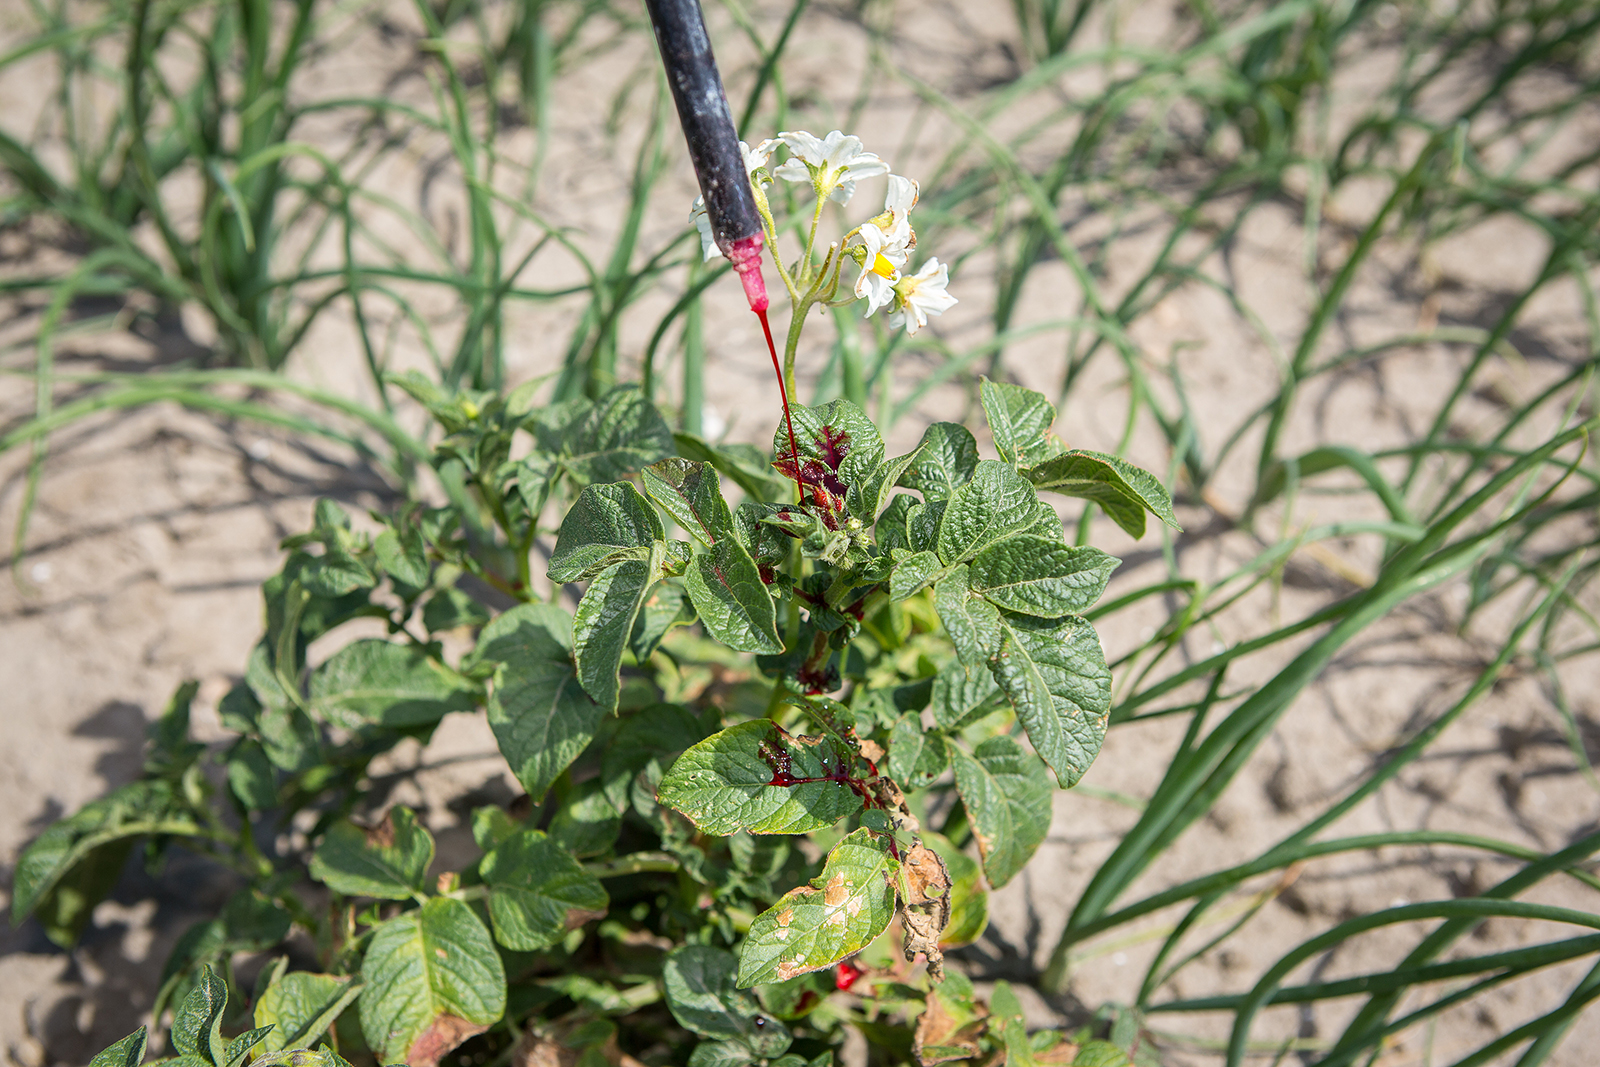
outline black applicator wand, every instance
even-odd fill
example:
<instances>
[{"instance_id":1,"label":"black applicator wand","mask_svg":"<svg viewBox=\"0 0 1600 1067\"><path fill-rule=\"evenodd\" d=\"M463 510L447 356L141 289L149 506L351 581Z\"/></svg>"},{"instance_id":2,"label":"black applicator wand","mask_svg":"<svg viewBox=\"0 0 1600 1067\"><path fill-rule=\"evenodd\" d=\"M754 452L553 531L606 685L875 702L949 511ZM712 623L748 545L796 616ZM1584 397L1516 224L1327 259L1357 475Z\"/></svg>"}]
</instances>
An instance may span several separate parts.
<instances>
[{"instance_id":1,"label":"black applicator wand","mask_svg":"<svg viewBox=\"0 0 1600 1067\"><path fill-rule=\"evenodd\" d=\"M703 197L714 242L739 275L751 310L760 320L778 380L791 451L794 480L804 496L804 475L798 454L786 388L767 317L769 302L761 272L762 218L755 205L736 130L710 44L698 0L645 0Z\"/></svg>"},{"instance_id":2,"label":"black applicator wand","mask_svg":"<svg viewBox=\"0 0 1600 1067\"><path fill-rule=\"evenodd\" d=\"M654 29L695 172L701 189L714 242L740 275L752 311L764 312L769 304L760 268L760 251L763 241L762 220L754 202L735 127L710 44L698 0L645 0Z\"/></svg>"}]
</instances>

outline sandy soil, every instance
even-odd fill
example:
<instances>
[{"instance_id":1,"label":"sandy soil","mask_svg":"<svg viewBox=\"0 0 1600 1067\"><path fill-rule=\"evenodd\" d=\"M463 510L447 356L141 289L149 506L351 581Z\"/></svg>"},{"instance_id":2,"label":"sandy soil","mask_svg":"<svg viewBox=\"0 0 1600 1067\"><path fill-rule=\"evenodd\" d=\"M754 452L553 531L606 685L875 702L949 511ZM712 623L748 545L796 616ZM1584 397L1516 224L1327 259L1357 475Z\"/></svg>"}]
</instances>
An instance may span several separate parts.
<instances>
[{"instance_id":1,"label":"sandy soil","mask_svg":"<svg viewBox=\"0 0 1600 1067\"><path fill-rule=\"evenodd\" d=\"M214 710L260 632L259 582L278 568L277 540L304 527L318 495L363 509L395 499L380 475L346 452L221 419L162 406L94 419L54 440L17 581L0 580L0 701L9 742L0 752L0 881L20 848L52 820L137 775L144 727L183 678L201 680L196 729L220 737ZM1449 706L1496 651L1504 619L1487 618L1463 635L1450 627L1461 589L1451 586L1411 602L1352 644L1301 699L1214 810L1140 880L1147 890L1256 855L1356 781L1390 745ZM22 1067L80 1063L142 1021L171 943L231 888L215 871L181 860L152 875L132 867L75 952L56 951L32 923L0 935L0 1051ZM1535 678L1512 673L1411 769L1335 828L1341 834L1415 828L1462 829L1549 851L1600 824L1598 795L1578 771L1549 699ZM1053 834L1025 874L995 898L991 930L962 960L984 980L1029 977L1048 955L1082 886L1136 815L1113 796L1147 797L1182 729L1179 722L1115 730L1080 793L1058 793ZM1392 850L1329 860L1251 885L1264 902L1245 936L1203 959L1172 990L1182 997L1242 989L1286 949L1341 919L1393 903L1459 896L1496 882L1510 866L1450 849ZM1496 222L1431 249L1432 280L1418 282L1414 247L1387 248L1359 284L1340 328L1347 340L1389 335L1424 321L1478 323L1536 273L1546 246L1531 228ZM620 136L601 134L617 74L650 56L637 38L603 52L564 81L537 206L595 250L607 247L642 125L635 105ZM1210 289L1183 288L1135 325L1135 341L1156 359L1176 358L1204 431L1220 436L1275 387L1273 354ZM1460 366L1460 350L1422 347L1324 382L1305 396L1285 446L1406 440ZM1010 5L937 3L897 30L895 59L960 96L1013 69ZM708 308L710 414L734 439L761 440L776 404L758 334L730 286ZM1229 254L1233 283L1277 338L1294 338L1307 310L1300 223L1289 208L1259 212ZM1552 287L1529 308L1516 339L1527 359L1496 366L1460 415L1464 431L1488 418L1502 398L1529 398L1583 353L1582 309L1575 288ZM510 789L482 718L456 715L426 750L399 753L395 767L419 772L395 797L425 806L436 829L456 826L461 795ZM819 133L842 121L870 48L860 25L833 8L816 7L796 34L787 91ZM1221 621L1213 638L1225 642L1301 616L1357 587L1377 563L1369 544L1352 542L1295 553L1278 585L1260 588ZM1445 1062L1552 1005L1578 974L1559 967L1481 998L1428 1034L1397 1043L1382 1063ZM1184 574L1201 579L1227 573L1262 547L1229 521L1246 502L1249 466L1225 469L1212 499L1180 509L1188 530L1175 545ZM1088 945L1065 1001L1028 1000L1041 1025L1132 995L1170 915L1156 917L1137 938ZM921 113L903 86L880 81L853 126L911 175L950 132L905 144ZM1057 426L1074 445L1114 449L1126 409L1115 366L1093 366ZM62 354L69 367L179 359L207 343L200 324L171 321L145 335L72 344ZM366 31L314 66L307 94L347 90L411 62L402 40ZM518 309L510 358L515 382L551 372L577 311L571 303ZM359 394L364 386L347 319L332 315L291 371L296 378ZM981 254L964 261L951 287L965 302L939 325L955 349L985 337L994 263ZM1390 935L1354 942L1297 973L1330 979L1392 964L1410 941ZM692 187L686 163L676 153L666 192L646 222L644 246L657 248L680 230ZM1076 290L1064 265L1051 261L1035 271L1016 322L1055 317ZM1058 339L1019 342L1007 359L1024 383L1054 392L1063 367ZM896 428L897 444L912 444L929 418L982 419L956 387L934 389ZM1343 1008L1268 1012L1256 1036L1315 1038L1337 1033ZM1148 582L1164 565L1150 538L1136 546L1102 523L1101 543L1127 561L1111 592ZM1108 257L1107 290L1127 285L1153 254L1161 234L1129 228ZM371 179L377 188L420 203L418 164L439 148L420 140ZM1566 678L1591 754L1600 750L1593 660ZM1102 628L1113 658L1164 618L1154 602ZM0 456L0 529L11 530L22 499L26 458ZM1473 934L1472 948L1488 950L1546 939L1535 925L1494 919ZM633 359L676 294L666 288L643 299L622 348ZM1555 1064L1584 1065L1600 1045L1600 1017L1583 1018ZM10 424L31 406L31 384L0 378L0 421ZM1266 678L1302 645L1283 648L1229 677L1239 686ZM1130 457L1164 472L1170 460L1152 435L1137 436ZM7 310L6 341L25 335L41 309L15 301ZM1585 908L1593 899L1573 884L1552 883L1535 898ZM0 82L0 113L39 102L16 78ZM1221 1038L1217 1020L1158 1017L1161 1027ZM819 324L802 364L813 377L832 336ZM552 262L526 282L559 287L577 268ZM751 55L730 42L723 64L747 82ZM902 397L927 365L912 355L894 378ZM444 225L457 191L443 187L425 210ZM418 291L419 310L444 321L450 301ZM1086 245L1107 231L1090 215L1071 234ZM1373 208L1354 198L1333 208L1355 221ZM1317 518L1346 517L1344 498L1326 499ZM416 78L387 83L392 91L425 98ZM532 145L526 129L508 134L508 155ZM760 5L757 22L770 34L780 14ZM332 145L347 133L332 125L310 131Z\"/></svg>"}]
</instances>

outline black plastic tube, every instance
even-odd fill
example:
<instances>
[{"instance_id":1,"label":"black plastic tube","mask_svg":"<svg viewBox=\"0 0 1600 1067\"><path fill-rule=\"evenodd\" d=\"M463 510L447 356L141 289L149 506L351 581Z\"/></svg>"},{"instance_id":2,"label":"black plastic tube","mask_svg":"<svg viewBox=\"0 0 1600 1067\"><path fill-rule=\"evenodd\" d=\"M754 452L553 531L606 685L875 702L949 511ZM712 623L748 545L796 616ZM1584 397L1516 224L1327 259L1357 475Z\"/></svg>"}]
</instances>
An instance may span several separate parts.
<instances>
[{"instance_id":1,"label":"black plastic tube","mask_svg":"<svg viewBox=\"0 0 1600 1067\"><path fill-rule=\"evenodd\" d=\"M734 244L762 231L761 219L752 197L737 134L709 40L698 0L646 0L667 75L718 248L726 255Z\"/></svg>"},{"instance_id":2,"label":"black plastic tube","mask_svg":"<svg viewBox=\"0 0 1600 1067\"><path fill-rule=\"evenodd\" d=\"M735 127L708 36L698 0L645 0L705 205L713 239L720 251L735 264L754 308L758 291L762 308L766 307L764 286L760 284L759 261L762 221L753 198Z\"/></svg>"}]
</instances>

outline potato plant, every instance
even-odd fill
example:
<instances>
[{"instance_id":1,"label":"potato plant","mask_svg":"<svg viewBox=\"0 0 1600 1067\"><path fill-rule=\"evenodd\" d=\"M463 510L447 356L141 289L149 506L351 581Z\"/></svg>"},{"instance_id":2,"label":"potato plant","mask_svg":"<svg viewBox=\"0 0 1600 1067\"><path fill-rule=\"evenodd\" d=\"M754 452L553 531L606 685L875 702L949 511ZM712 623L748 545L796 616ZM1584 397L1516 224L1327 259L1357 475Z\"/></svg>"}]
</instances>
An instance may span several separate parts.
<instances>
[{"instance_id":1,"label":"potato plant","mask_svg":"<svg viewBox=\"0 0 1600 1067\"><path fill-rule=\"evenodd\" d=\"M168 1054L190 1065L398 1063L432 1067L467 1044L499 1061L559 1053L562 1062L821 1067L854 1025L890 1060L928 1063L993 1057L1112 1064L1129 1054L1106 1042L1027 1034L1015 996L1003 984L983 1004L942 952L977 938L986 923L986 891L1015 877L1047 834L1052 788L1073 785L1096 757L1106 728L1110 677L1087 610L1118 561L1093 547L1071 545L1042 490L1093 500L1135 535L1149 514L1173 522L1167 493L1147 474L1111 456L1068 449L1051 435L1054 407L1026 388L984 381L981 395L998 458L984 458L967 427L937 422L909 454L890 458L875 424L848 401L791 410L770 454L674 433L635 388L534 409L527 392L449 394L415 377L396 380L429 410L444 434L432 461L453 502L377 515L366 533L333 501L319 503L311 531L287 540L284 568L264 584L265 632L218 711L233 740L208 747L189 738L190 683L153 727L144 776L51 826L20 858L13 916L36 916L56 942L70 946L137 846L152 865L174 847L206 855L238 872L241 887L216 916L183 935L168 962L154 1018L172 1017ZM434 836L410 808L373 809L370 764L407 737L425 742L444 716L481 710L526 797L470 815L479 857L459 870L437 870ZM307 646L357 617L383 620L389 636L351 640L317 664ZM531 578L543 512L567 503L546 562L551 593L538 599ZM103 1053L94 1067L136 1067L145 1052L143 1030ZM466 589L496 589L515 605L496 613ZM443 636L475 634L465 654L447 657ZM236 961L267 959L247 990Z\"/></svg>"}]
</instances>

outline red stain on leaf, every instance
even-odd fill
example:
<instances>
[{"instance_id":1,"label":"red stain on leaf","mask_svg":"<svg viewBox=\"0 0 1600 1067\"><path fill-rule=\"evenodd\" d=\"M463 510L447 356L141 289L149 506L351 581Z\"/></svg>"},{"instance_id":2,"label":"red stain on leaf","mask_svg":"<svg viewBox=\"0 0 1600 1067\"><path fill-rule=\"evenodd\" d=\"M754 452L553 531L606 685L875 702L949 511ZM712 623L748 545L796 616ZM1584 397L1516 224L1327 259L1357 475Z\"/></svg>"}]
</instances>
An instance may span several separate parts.
<instances>
[{"instance_id":1,"label":"red stain on leaf","mask_svg":"<svg viewBox=\"0 0 1600 1067\"><path fill-rule=\"evenodd\" d=\"M821 429L818 437L814 438L813 443L822 454L823 459L833 471L837 471L844 458L851 451L851 440L848 432L824 425Z\"/></svg>"},{"instance_id":2,"label":"red stain on leaf","mask_svg":"<svg viewBox=\"0 0 1600 1067\"><path fill-rule=\"evenodd\" d=\"M808 496L819 510L825 523L832 529L837 529L845 510L845 498L849 487L822 461L810 458L798 461L786 457L773 461L772 466L778 471L796 482L801 488L802 496Z\"/></svg>"}]
</instances>

